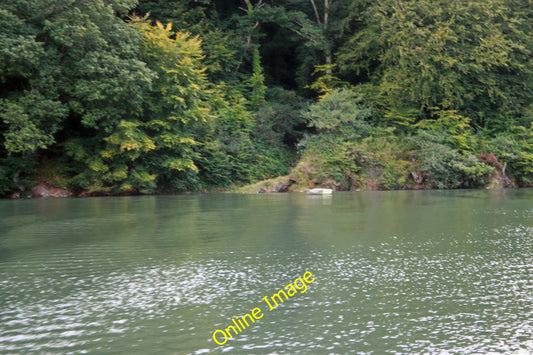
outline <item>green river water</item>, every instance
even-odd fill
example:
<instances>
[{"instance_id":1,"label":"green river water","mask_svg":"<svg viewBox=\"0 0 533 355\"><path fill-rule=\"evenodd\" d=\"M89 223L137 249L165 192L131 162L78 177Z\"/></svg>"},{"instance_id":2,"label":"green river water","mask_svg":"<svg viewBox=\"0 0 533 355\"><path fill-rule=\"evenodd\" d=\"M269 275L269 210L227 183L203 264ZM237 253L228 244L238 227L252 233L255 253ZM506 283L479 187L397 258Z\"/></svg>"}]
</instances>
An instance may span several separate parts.
<instances>
[{"instance_id":1,"label":"green river water","mask_svg":"<svg viewBox=\"0 0 533 355\"><path fill-rule=\"evenodd\" d=\"M507 353L530 354L533 348L533 189L511 190L417 191L336 193L332 196L309 196L302 193L262 195L225 194L68 199L0 200L0 354L200 354L207 353L272 354L324 354L369 353L380 354L447 353L466 354ZM221 345L214 343L213 332L232 326L232 318L250 314L254 308L260 308L263 316ZM271 311L263 299L281 290L306 272L311 272L316 279Z\"/></svg>"}]
</instances>

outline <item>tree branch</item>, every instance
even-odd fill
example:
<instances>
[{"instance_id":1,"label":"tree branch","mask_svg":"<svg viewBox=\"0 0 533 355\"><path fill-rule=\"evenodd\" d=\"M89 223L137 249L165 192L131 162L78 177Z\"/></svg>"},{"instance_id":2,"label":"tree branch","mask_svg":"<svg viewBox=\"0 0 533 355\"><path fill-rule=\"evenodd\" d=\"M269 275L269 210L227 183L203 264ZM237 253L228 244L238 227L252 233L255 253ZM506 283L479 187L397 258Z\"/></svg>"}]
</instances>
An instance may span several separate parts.
<instances>
[{"instance_id":1,"label":"tree branch","mask_svg":"<svg viewBox=\"0 0 533 355\"><path fill-rule=\"evenodd\" d=\"M321 25L321 22L319 13L314 0L310 0L314 10L315 15L317 22L317 23Z\"/></svg>"}]
</instances>

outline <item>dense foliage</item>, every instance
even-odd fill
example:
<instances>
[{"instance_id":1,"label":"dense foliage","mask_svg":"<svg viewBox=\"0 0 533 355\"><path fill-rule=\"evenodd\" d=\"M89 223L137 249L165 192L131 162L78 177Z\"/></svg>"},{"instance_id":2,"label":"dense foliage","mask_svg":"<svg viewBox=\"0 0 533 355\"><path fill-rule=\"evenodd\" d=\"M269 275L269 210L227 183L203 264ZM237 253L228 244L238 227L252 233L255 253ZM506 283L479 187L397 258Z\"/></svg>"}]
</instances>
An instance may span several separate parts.
<instances>
[{"instance_id":1,"label":"dense foliage","mask_svg":"<svg viewBox=\"0 0 533 355\"><path fill-rule=\"evenodd\" d=\"M0 194L27 193L32 184L43 181L83 193L106 194L198 191L222 189L287 174L299 186L328 186L340 189L454 188L533 185L533 2L529 0L373 0L183 0L92 0L15 0L0 2Z\"/></svg>"}]
</instances>

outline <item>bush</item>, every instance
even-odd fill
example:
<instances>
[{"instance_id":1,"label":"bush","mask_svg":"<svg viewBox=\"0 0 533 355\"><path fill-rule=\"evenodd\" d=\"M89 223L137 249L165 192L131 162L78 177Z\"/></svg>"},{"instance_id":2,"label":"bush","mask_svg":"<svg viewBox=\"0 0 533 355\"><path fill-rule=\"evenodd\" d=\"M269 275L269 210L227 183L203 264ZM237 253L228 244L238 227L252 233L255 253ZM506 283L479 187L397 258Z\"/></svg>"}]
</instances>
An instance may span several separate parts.
<instances>
[{"instance_id":1,"label":"bush","mask_svg":"<svg viewBox=\"0 0 533 355\"><path fill-rule=\"evenodd\" d=\"M487 147L504 165L502 169L503 173L514 177L520 186L527 186L533 184L533 123L531 129L526 129L523 127L517 127L514 134L506 133L502 133L491 139Z\"/></svg>"},{"instance_id":2,"label":"bush","mask_svg":"<svg viewBox=\"0 0 533 355\"><path fill-rule=\"evenodd\" d=\"M355 93L344 89L342 90L334 90L317 103L311 106L304 114L309 123L309 127L315 128L319 133L337 135L341 136L348 140L353 140L364 137L369 136L372 130L372 126L365 120L371 117L372 113L370 109L361 106L362 99Z\"/></svg>"},{"instance_id":3,"label":"bush","mask_svg":"<svg viewBox=\"0 0 533 355\"><path fill-rule=\"evenodd\" d=\"M306 121L302 114L302 110L307 107L307 101L301 97L297 96L294 92L278 88L270 90L270 103L262 107L256 112L255 119L256 124L252 133L256 138L269 141L273 143L285 145L294 148L299 140L301 139L306 128Z\"/></svg>"},{"instance_id":4,"label":"bush","mask_svg":"<svg viewBox=\"0 0 533 355\"><path fill-rule=\"evenodd\" d=\"M37 160L33 154L23 159L16 157L10 156L0 159L0 196L4 196L15 191L24 191L24 193L31 193L30 188L36 181L32 178L36 173Z\"/></svg>"},{"instance_id":5,"label":"bush","mask_svg":"<svg viewBox=\"0 0 533 355\"><path fill-rule=\"evenodd\" d=\"M369 137L363 140L363 144L372 154L372 159L366 162L361 162L362 165L374 170L373 176L380 189L391 190L400 189L405 186L411 163L404 159L407 155L402 146L401 140L395 136L389 131L379 135Z\"/></svg>"},{"instance_id":6,"label":"bush","mask_svg":"<svg viewBox=\"0 0 533 355\"><path fill-rule=\"evenodd\" d=\"M488 183L482 177L493 171L493 167L481 162L472 155L464 156L444 143L450 140L445 133L431 131L419 130L417 135L409 139L413 145L413 150L412 154L418 162L420 170L428 187L443 189L463 188L479 186Z\"/></svg>"}]
</instances>

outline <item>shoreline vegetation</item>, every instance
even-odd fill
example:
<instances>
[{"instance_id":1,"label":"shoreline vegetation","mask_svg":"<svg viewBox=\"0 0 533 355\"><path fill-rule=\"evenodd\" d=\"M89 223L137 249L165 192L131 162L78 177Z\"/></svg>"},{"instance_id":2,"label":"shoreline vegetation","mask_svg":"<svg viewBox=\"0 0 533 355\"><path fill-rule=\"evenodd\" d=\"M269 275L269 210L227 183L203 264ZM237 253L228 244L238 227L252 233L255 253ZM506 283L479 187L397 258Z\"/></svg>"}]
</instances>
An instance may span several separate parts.
<instances>
[{"instance_id":1,"label":"shoreline vegetation","mask_svg":"<svg viewBox=\"0 0 533 355\"><path fill-rule=\"evenodd\" d=\"M257 193L300 191L311 188L327 188L339 191L424 189L508 188L533 187L533 7L531 1L515 0L325 0L180 0L93 0L16 0L0 3L0 198L94 196L222 192Z\"/></svg>"}]
</instances>

